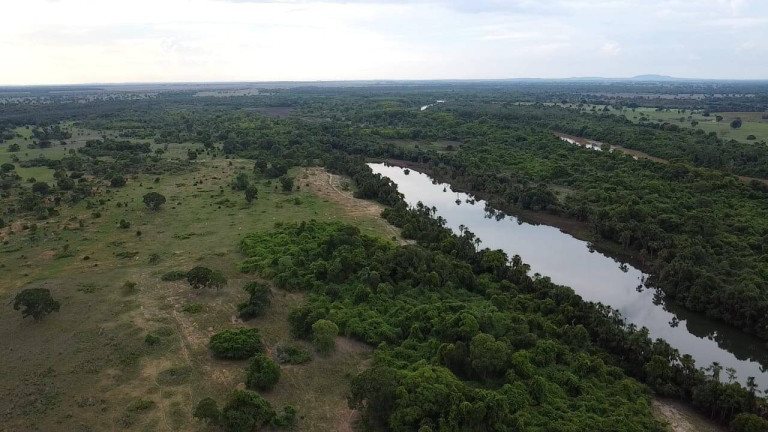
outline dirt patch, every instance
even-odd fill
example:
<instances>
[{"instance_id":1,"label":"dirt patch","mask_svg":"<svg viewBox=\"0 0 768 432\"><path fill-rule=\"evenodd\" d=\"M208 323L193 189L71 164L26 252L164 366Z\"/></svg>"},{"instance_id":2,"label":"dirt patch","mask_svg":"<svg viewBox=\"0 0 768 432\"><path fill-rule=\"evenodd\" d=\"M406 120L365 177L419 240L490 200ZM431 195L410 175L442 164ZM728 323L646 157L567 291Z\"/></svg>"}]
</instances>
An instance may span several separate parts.
<instances>
[{"instance_id":1,"label":"dirt patch","mask_svg":"<svg viewBox=\"0 0 768 432\"><path fill-rule=\"evenodd\" d=\"M355 198L352 191L344 186L345 180L340 176L329 173L322 168L314 167L304 169L301 175L302 181L309 183L310 187L319 197L342 207L347 215L351 216L355 220L360 217L370 218L379 221L393 236L397 238L400 244L404 244L409 243L402 238L399 229L391 225L381 218L381 213L384 207L371 201Z\"/></svg>"},{"instance_id":2,"label":"dirt patch","mask_svg":"<svg viewBox=\"0 0 768 432\"><path fill-rule=\"evenodd\" d=\"M726 429L701 415L678 401L658 398L652 401L654 415L660 420L668 423L668 429L672 432L725 432Z\"/></svg>"}]
</instances>

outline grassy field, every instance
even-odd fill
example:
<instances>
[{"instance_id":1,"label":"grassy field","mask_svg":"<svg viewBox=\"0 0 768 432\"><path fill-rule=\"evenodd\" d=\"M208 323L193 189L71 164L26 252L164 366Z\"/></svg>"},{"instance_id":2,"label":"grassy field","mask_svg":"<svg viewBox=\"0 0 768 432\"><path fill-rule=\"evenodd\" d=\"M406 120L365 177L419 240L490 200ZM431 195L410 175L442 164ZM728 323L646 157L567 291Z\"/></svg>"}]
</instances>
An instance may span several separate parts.
<instances>
[{"instance_id":1,"label":"grassy field","mask_svg":"<svg viewBox=\"0 0 768 432\"><path fill-rule=\"evenodd\" d=\"M679 112L675 108L668 111L658 111L654 108L646 108L642 107L633 109L627 108L620 111L610 107L610 113L623 116L634 122L640 122L643 117L651 121L675 123L682 127L691 127L691 121L697 121L695 128L700 129L707 133L714 132L724 139L730 139L750 143L768 142L768 120L761 118L763 113L755 112L730 112L712 113L706 118L701 111L684 110L686 112ZM598 112L602 112L604 105L583 105L582 111L591 112L593 108ZM731 128L730 123L737 118L742 118L742 127L736 129ZM574 104L559 104L562 106L575 109L580 109ZM715 116L722 116L722 120L718 123ZM755 135L755 140L746 139L751 135Z\"/></svg>"},{"instance_id":2,"label":"grassy field","mask_svg":"<svg viewBox=\"0 0 768 432\"><path fill-rule=\"evenodd\" d=\"M208 430L190 415L197 401L209 395L221 401L230 390L243 384L245 362L213 360L206 345L211 334L226 328L245 325L259 327L269 350L279 341L290 339L287 315L302 299L301 295L274 290L274 302L267 315L244 324L236 317L236 304L246 297L241 287L256 276L239 273L238 240L247 233L271 228L275 223L308 220L340 220L356 224L365 232L391 239L393 230L373 213L350 213L340 200L315 193L307 170L292 170L300 190L285 194L260 180L258 201L247 204L242 193L228 187L235 174L252 168L250 161L216 159L196 161L194 172L161 178L157 183L147 175L129 179L127 186L96 197L94 209L83 203L63 209L60 216L46 221L34 221L36 229L23 229L18 222L2 231L8 239L0 248L0 345L4 367L0 371L0 431L39 430L97 431L102 430ZM353 413L347 409L344 398L350 379L370 361L371 348L339 337L337 351L328 357L316 357L308 365L283 367L282 379L274 390L263 395L279 409L285 403L298 408L301 431L349 430ZM23 319L11 306L13 295L25 287L47 287L62 304L61 310L38 322ZM185 282L162 282L159 276L171 270L187 270L197 264L224 271L230 283L220 292L193 292ZM148 211L140 198L149 191L161 192L169 200L159 212ZM200 303L203 311L192 314L183 311L185 304ZM160 344L150 346L143 341L148 334L160 336ZM132 223L128 230L117 227L122 218ZM54 158L58 148L39 151ZM137 284L135 290L124 287L127 280ZM151 265L150 255L157 254L159 261Z\"/></svg>"}]
</instances>

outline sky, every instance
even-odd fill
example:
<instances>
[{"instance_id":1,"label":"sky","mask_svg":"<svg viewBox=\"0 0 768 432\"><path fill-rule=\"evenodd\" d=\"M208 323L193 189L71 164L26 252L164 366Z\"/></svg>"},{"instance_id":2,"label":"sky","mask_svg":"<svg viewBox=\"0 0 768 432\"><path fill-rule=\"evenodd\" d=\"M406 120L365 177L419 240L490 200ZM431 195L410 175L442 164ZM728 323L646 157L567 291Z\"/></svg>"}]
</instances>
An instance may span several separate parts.
<instances>
[{"instance_id":1,"label":"sky","mask_svg":"<svg viewBox=\"0 0 768 432\"><path fill-rule=\"evenodd\" d=\"M768 79L768 0L324 0L0 0L3 20L0 30L0 85L150 82L262 81L404 79L445 79L558 78L588 76L627 77L642 74L659 74L691 78Z\"/></svg>"}]
</instances>

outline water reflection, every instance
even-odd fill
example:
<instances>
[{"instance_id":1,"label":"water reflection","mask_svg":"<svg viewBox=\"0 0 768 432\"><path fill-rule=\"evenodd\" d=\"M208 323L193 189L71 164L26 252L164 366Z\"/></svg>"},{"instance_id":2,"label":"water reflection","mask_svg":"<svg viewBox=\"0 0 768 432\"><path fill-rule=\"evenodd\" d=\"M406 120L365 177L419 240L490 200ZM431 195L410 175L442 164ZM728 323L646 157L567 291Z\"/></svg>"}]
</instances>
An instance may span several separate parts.
<instances>
[{"instance_id":1,"label":"water reflection","mask_svg":"<svg viewBox=\"0 0 768 432\"><path fill-rule=\"evenodd\" d=\"M506 251L510 257L517 254L531 267L531 274L537 273L549 277L553 282L571 287L586 300L600 302L619 310L628 322L640 327L647 327L652 338L663 338L682 353L692 355L700 368L718 362L725 368L734 367L741 382L745 382L747 377L754 376L761 389L768 388L768 377L763 375L763 365L768 365L768 351L764 342L759 339L663 300L657 291L646 287L646 275L636 268L595 251L590 243L577 239L551 226L530 224L491 208L485 201L466 194L453 191L449 184L440 184L424 174L411 170L407 176L403 169L382 164L369 164L374 172L392 178L409 204L414 205L420 201L426 206L435 208L438 215L447 221L447 227L458 233L464 226L482 239L482 246Z\"/></svg>"}]
</instances>

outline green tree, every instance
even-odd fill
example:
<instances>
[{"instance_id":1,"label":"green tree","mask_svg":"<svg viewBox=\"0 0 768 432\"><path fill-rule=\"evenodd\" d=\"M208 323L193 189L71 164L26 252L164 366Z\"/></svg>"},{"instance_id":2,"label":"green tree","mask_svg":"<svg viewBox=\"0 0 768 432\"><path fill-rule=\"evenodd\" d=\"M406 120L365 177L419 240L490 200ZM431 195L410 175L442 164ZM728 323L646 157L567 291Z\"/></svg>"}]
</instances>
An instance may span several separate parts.
<instances>
[{"instance_id":1,"label":"green tree","mask_svg":"<svg viewBox=\"0 0 768 432\"><path fill-rule=\"evenodd\" d=\"M741 118L737 118L733 120L732 120L730 124L730 127L734 129L737 129L741 127L742 126L742 122Z\"/></svg>"},{"instance_id":2,"label":"green tree","mask_svg":"<svg viewBox=\"0 0 768 432\"><path fill-rule=\"evenodd\" d=\"M244 194L245 192L245 197L247 202L250 203L254 200L258 198L258 189L256 185L254 184L249 184L245 189Z\"/></svg>"},{"instance_id":3,"label":"green tree","mask_svg":"<svg viewBox=\"0 0 768 432\"><path fill-rule=\"evenodd\" d=\"M42 288L25 289L16 295L13 306L14 310L22 309L22 317L32 316L35 321L41 320L43 316L52 312L58 312L60 308L60 303L51 296L50 290Z\"/></svg>"},{"instance_id":4,"label":"green tree","mask_svg":"<svg viewBox=\"0 0 768 432\"><path fill-rule=\"evenodd\" d=\"M196 266L187 273L186 277L187 281L193 289L198 289L208 287L212 282L213 274L213 270L205 267L200 266Z\"/></svg>"},{"instance_id":5,"label":"green tree","mask_svg":"<svg viewBox=\"0 0 768 432\"><path fill-rule=\"evenodd\" d=\"M473 369L484 378L503 372L509 356L509 349L503 341L496 341L492 335L481 333L472 338L470 345L470 359Z\"/></svg>"},{"instance_id":6,"label":"green tree","mask_svg":"<svg viewBox=\"0 0 768 432\"><path fill-rule=\"evenodd\" d=\"M287 176L283 176L279 178L280 184L281 182L282 190L285 192L289 192L293 190L294 186L294 179L291 177Z\"/></svg>"},{"instance_id":7,"label":"green tree","mask_svg":"<svg viewBox=\"0 0 768 432\"><path fill-rule=\"evenodd\" d=\"M247 369L245 382L247 388L255 390L269 391L276 385L280 377L280 366L268 357L262 354L258 354L251 359Z\"/></svg>"},{"instance_id":8,"label":"green tree","mask_svg":"<svg viewBox=\"0 0 768 432\"><path fill-rule=\"evenodd\" d=\"M50 187L47 183L43 182L37 182L33 184L32 189L33 192L40 195L47 195L50 191Z\"/></svg>"},{"instance_id":9,"label":"green tree","mask_svg":"<svg viewBox=\"0 0 768 432\"><path fill-rule=\"evenodd\" d=\"M333 351L335 344L335 339L339 331L338 326L329 320L321 319L312 324L312 329L313 341L318 352L325 353Z\"/></svg>"},{"instance_id":10,"label":"green tree","mask_svg":"<svg viewBox=\"0 0 768 432\"><path fill-rule=\"evenodd\" d=\"M110 186L120 188L118 187L122 187L126 185L126 179L121 175L116 173L111 176L110 181Z\"/></svg>"},{"instance_id":11,"label":"green tree","mask_svg":"<svg viewBox=\"0 0 768 432\"><path fill-rule=\"evenodd\" d=\"M232 189L238 191L245 191L248 187L250 183L249 179L247 174L240 172L235 178L232 183Z\"/></svg>"},{"instance_id":12,"label":"green tree","mask_svg":"<svg viewBox=\"0 0 768 432\"><path fill-rule=\"evenodd\" d=\"M264 313L271 303L272 296L272 292L269 287L260 283L255 281L251 281L242 288L250 295L248 301L238 304L239 317L246 320L260 316Z\"/></svg>"},{"instance_id":13,"label":"green tree","mask_svg":"<svg viewBox=\"0 0 768 432\"><path fill-rule=\"evenodd\" d=\"M159 210L162 205L166 202L166 198L162 194L155 192L151 192L143 195L143 201L147 207L151 210L155 211Z\"/></svg>"}]
</instances>

